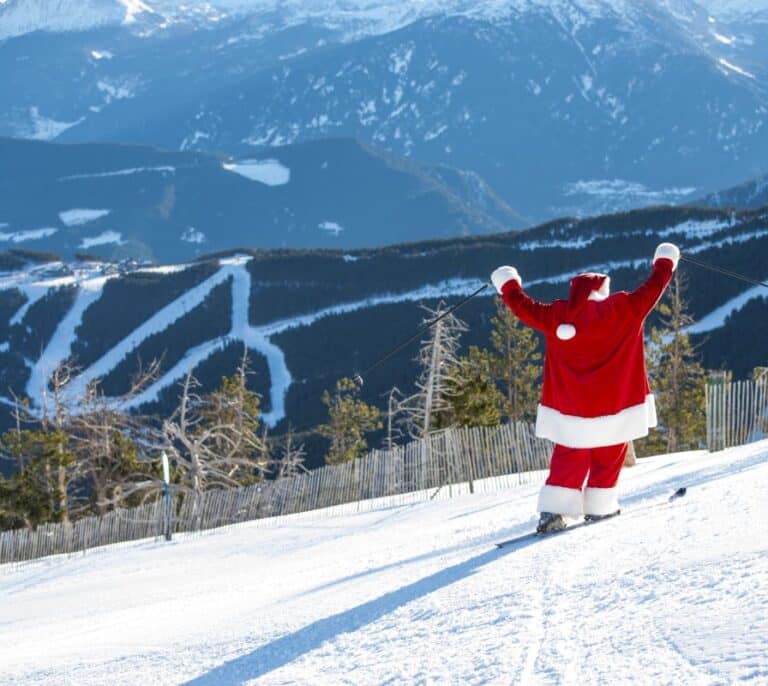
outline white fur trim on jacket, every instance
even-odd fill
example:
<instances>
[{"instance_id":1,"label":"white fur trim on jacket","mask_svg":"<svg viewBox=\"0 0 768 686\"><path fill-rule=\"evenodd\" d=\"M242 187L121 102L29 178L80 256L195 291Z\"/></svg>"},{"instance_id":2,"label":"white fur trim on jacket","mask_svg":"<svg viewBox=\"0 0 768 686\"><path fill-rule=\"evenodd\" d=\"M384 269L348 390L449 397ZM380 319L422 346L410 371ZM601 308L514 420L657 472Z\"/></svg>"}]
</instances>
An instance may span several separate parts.
<instances>
[{"instance_id":1,"label":"white fur trim on jacket","mask_svg":"<svg viewBox=\"0 0 768 686\"><path fill-rule=\"evenodd\" d=\"M657 259L666 258L673 262L673 272L677 267L680 256L680 251L678 247L670 243L662 243L657 246L654 256L653 262L655 263Z\"/></svg>"},{"instance_id":2,"label":"white fur trim on jacket","mask_svg":"<svg viewBox=\"0 0 768 686\"><path fill-rule=\"evenodd\" d=\"M606 277L599 289L596 289L591 292L588 297L588 300L597 301L602 301L606 299L610 296L610 277L606 275L600 275Z\"/></svg>"},{"instance_id":3,"label":"white fur trim on jacket","mask_svg":"<svg viewBox=\"0 0 768 686\"><path fill-rule=\"evenodd\" d=\"M598 515L603 515L614 514L619 508L617 496L618 492L618 488L601 488L587 487L584 492L583 506L585 514Z\"/></svg>"},{"instance_id":4,"label":"white fur trim on jacket","mask_svg":"<svg viewBox=\"0 0 768 686\"><path fill-rule=\"evenodd\" d=\"M538 511L559 514L577 518L581 516L583 512L583 496L580 490L545 484L540 491L538 501Z\"/></svg>"},{"instance_id":5,"label":"white fur trim on jacket","mask_svg":"<svg viewBox=\"0 0 768 686\"><path fill-rule=\"evenodd\" d=\"M536 435L564 446L575 448L590 448L616 445L646 436L649 428L655 427L657 423L654 394L648 394L644 403L627 408L615 414L591 418L587 418L564 414L552 408L539 404L536 425Z\"/></svg>"},{"instance_id":6,"label":"white fur trim on jacket","mask_svg":"<svg viewBox=\"0 0 768 686\"><path fill-rule=\"evenodd\" d=\"M513 280L517 281L520 286L522 286L521 278L516 268L509 266L503 266L495 269L491 276L491 280L498 293L501 294L503 286L509 281Z\"/></svg>"}]
</instances>

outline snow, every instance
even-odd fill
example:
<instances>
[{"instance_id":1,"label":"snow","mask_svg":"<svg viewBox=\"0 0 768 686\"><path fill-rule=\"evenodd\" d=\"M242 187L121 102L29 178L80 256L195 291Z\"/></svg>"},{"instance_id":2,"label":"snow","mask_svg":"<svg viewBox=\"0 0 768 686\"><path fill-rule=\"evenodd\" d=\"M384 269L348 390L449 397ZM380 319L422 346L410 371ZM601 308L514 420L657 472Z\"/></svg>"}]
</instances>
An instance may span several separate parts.
<instances>
[{"instance_id":1,"label":"snow","mask_svg":"<svg viewBox=\"0 0 768 686\"><path fill-rule=\"evenodd\" d=\"M718 58L718 63L729 71L734 72L751 79L756 79L755 75L732 63L722 58Z\"/></svg>"},{"instance_id":2,"label":"snow","mask_svg":"<svg viewBox=\"0 0 768 686\"><path fill-rule=\"evenodd\" d=\"M134 351L145 339L168 328L177 320L202 303L214 287L222 283L231 276L231 270L221 269L198 285L188 290L178 298L159 310L74 379L69 386L69 392L75 399L82 393L89 382L107 375L113 369L128 355ZM157 397L145 392L146 398L135 405ZM174 379L169 379L166 383L171 383ZM58 329L55 336L59 336ZM71 346L71 339L67 344Z\"/></svg>"},{"instance_id":3,"label":"snow","mask_svg":"<svg viewBox=\"0 0 768 686\"><path fill-rule=\"evenodd\" d=\"M83 118L70 122L60 121L42 116L39 111L38 107L34 106L29 109L30 118L30 122L29 126L21 124L19 133L21 136L36 140L50 141L56 138L65 131L75 126L83 121Z\"/></svg>"},{"instance_id":4,"label":"snow","mask_svg":"<svg viewBox=\"0 0 768 686\"><path fill-rule=\"evenodd\" d=\"M0 242L6 241L16 243L24 242L32 240L38 240L49 237L59 230L55 228L42 228L40 229L28 230L8 233L0 232Z\"/></svg>"},{"instance_id":5,"label":"snow","mask_svg":"<svg viewBox=\"0 0 768 686\"><path fill-rule=\"evenodd\" d=\"M118 0L119 4L123 5L125 9L125 13L123 19L123 24L129 24L134 23L139 15L146 12L152 13L151 8L140 0Z\"/></svg>"},{"instance_id":6,"label":"snow","mask_svg":"<svg viewBox=\"0 0 768 686\"><path fill-rule=\"evenodd\" d=\"M342 226L335 222L329 221L323 221L317 226L322 230L327 232L337 237L344 230Z\"/></svg>"},{"instance_id":7,"label":"snow","mask_svg":"<svg viewBox=\"0 0 768 686\"><path fill-rule=\"evenodd\" d=\"M61 221L68 227L83 225L110 214L111 210L107 209L85 209L77 208L60 212L59 215Z\"/></svg>"},{"instance_id":8,"label":"snow","mask_svg":"<svg viewBox=\"0 0 768 686\"><path fill-rule=\"evenodd\" d=\"M573 196L582 194L612 201L619 200L627 196L631 198L648 202L680 201L684 197L689 196L696 191L696 187L678 187L656 190L650 189L642 184L622 179L593 179L573 182L565 185L564 190L565 195Z\"/></svg>"},{"instance_id":9,"label":"snow","mask_svg":"<svg viewBox=\"0 0 768 686\"><path fill-rule=\"evenodd\" d=\"M178 273L187 269L192 265L189 264L179 264L175 265L160 265L140 268L135 271L138 273L148 273L165 274L165 275Z\"/></svg>"},{"instance_id":10,"label":"snow","mask_svg":"<svg viewBox=\"0 0 768 686\"><path fill-rule=\"evenodd\" d=\"M174 0L57 0L25 0L0 4L0 40L38 30L62 32L81 31L108 26L125 26L145 37L153 32L144 28L143 18L150 14L158 25L166 28L179 25L214 27L224 19L252 15L252 25L277 29L310 24L318 24L340 33L343 40L350 40L392 32L416 21L437 15L478 17L490 20L504 20L528 13L547 13L576 41L585 26L607 17L629 20L643 15L644 3L634 3L629 0L489 0L479 3L468 0L425 0L404 3L397 0L356 0L340 3L336 0L213 0L179 3ZM768 12L767 0L703 0L701 4L715 17L726 19L742 19ZM654 11L667 11L671 20L683 24L691 21L691 8L683 3L654 3ZM397 74L406 73L411 56L407 45L390 57L390 68ZM254 37L249 33L244 37L228 38L233 42Z\"/></svg>"},{"instance_id":11,"label":"snow","mask_svg":"<svg viewBox=\"0 0 768 686\"><path fill-rule=\"evenodd\" d=\"M660 238L665 238L674 235L683 235L688 240L694 240L709 236L732 226L732 222L724 221L716 219L705 221L690 220L656 232Z\"/></svg>"},{"instance_id":12,"label":"snow","mask_svg":"<svg viewBox=\"0 0 768 686\"><path fill-rule=\"evenodd\" d=\"M213 685L240 684L680 684L765 683L768 672L768 530L760 525L768 516L764 485L768 477L768 441L712 454L693 452L646 459L623 473L620 486L625 513L617 519L528 544L496 550L493 542L528 531L534 526L537 484L506 487L501 490L390 506L357 514L355 505L225 528L196 536L176 536L173 542L147 541L1 568L0 583L3 605L0 644L10 647L0 664L0 681L46 685L69 683L119 686L140 683ZM666 506L641 508L661 501L681 484L689 487L687 498Z\"/></svg>"},{"instance_id":13,"label":"snow","mask_svg":"<svg viewBox=\"0 0 768 686\"><path fill-rule=\"evenodd\" d=\"M747 18L751 15L755 14L768 12L768 0L699 0L699 4L706 8L713 15L726 19L732 19Z\"/></svg>"},{"instance_id":14,"label":"snow","mask_svg":"<svg viewBox=\"0 0 768 686\"><path fill-rule=\"evenodd\" d=\"M122 77L118 79L109 79L107 78L99 80L96 85L98 90L104 95L104 99L105 105L117 100L130 99L136 96L137 89L142 84L138 77L132 77Z\"/></svg>"},{"instance_id":15,"label":"snow","mask_svg":"<svg viewBox=\"0 0 768 686\"><path fill-rule=\"evenodd\" d=\"M201 244L206 242L207 238L204 232L198 230L193 227L187 227L187 229L183 232L181 236L181 240L187 242L197 244Z\"/></svg>"},{"instance_id":16,"label":"snow","mask_svg":"<svg viewBox=\"0 0 768 686\"><path fill-rule=\"evenodd\" d=\"M164 174L168 173L173 174L177 170L172 166L158 166L156 167L146 167L122 169L110 171L78 174L59 177L58 181L68 181L84 179L130 175L142 173L160 173Z\"/></svg>"},{"instance_id":17,"label":"snow","mask_svg":"<svg viewBox=\"0 0 768 686\"><path fill-rule=\"evenodd\" d=\"M261 328L251 326L248 319L251 278L246 266L250 258L245 255L220 260L221 269L215 274L196 288L195 302L188 304L182 302L188 293L172 303L154 316L95 364L76 380L79 388L91 378L96 378L116 365L124 355L149 335L166 327L185 312L200 303L213 287L227 279L232 278L232 326L230 332L223 337L206 342L187 351L183 358L154 383L133 399L126 407L139 407L143 404L157 400L160 391L184 377L187 372L227 345L240 340L249 348L264 356L267 362L270 380L270 411L263 414L262 419L266 425L273 426L285 416L285 399L292 380L283 352L269 340L269 335Z\"/></svg>"},{"instance_id":18,"label":"snow","mask_svg":"<svg viewBox=\"0 0 768 686\"><path fill-rule=\"evenodd\" d=\"M727 317L737 312L745 306L749 301L759 298L765 299L768 298L768 289L764 286L757 285L748 289L731 299L687 328L688 333L695 334L705 333L722 327L725 325ZM768 283L768 276L763 282Z\"/></svg>"},{"instance_id":19,"label":"snow","mask_svg":"<svg viewBox=\"0 0 768 686\"><path fill-rule=\"evenodd\" d=\"M125 26L144 36L151 35L151 30L144 30L142 19L151 14L157 24L166 28L175 25L213 27L224 19L252 15L252 25L279 29L310 24L320 25L341 34L342 40L352 40L391 32L417 21L438 15L480 17L493 21L512 18L525 13L547 13L576 39L576 34L586 26L605 17L619 17L625 20L642 14L641 8L629 0L512 0L489 0L479 3L468 0L425 0L404 3L397 0L356 0L341 3L336 0L201 0L182 3L172 0L92 0L26 0L13 3L0 14L0 39L21 35L36 30L75 31L107 26ZM390 56L390 68L397 74L406 73L411 56L408 45ZM663 8L671 14L673 9L667 2ZM228 40L243 40L237 37Z\"/></svg>"},{"instance_id":20,"label":"snow","mask_svg":"<svg viewBox=\"0 0 768 686\"><path fill-rule=\"evenodd\" d=\"M278 186L287 184L290 180L290 169L274 159L268 159L264 160L244 160L236 162L226 163L222 166L225 170L233 172L252 180L271 186Z\"/></svg>"},{"instance_id":21,"label":"snow","mask_svg":"<svg viewBox=\"0 0 768 686\"><path fill-rule=\"evenodd\" d=\"M732 45L735 41L734 37L725 36L715 31L712 35L713 35L716 40L721 43L727 45Z\"/></svg>"},{"instance_id":22,"label":"snow","mask_svg":"<svg viewBox=\"0 0 768 686\"><path fill-rule=\"evenodd\" d=\"M113 231L106 231L96 236L85 238L82 240L79 246L82 249L86 249L97 246L115 243L113 244L122 245L126 242L122 240L121 233Z\"/></svg>"},{"instance_id":23,"label":"snow","mask_svg":"<svg viewBox=\"0 0 768 686\"><path fill-rule=\"evenodd\" d=\"M80 326L83 314L87 308L101 297L103 287L107 280L114 276L95 276L85 278L77 282L78 292L74 302L70 309L58 325L50 341L38 359L34 362L26 388L26 392L32 402L33 407L37 409L44 409L46 405L47 387L48 381L56 368L70 357L76 329ZM75 278L61 280L67 283L75 283ZM52 287L50 283L44 286Z\"/></svg>"}]
</instances>

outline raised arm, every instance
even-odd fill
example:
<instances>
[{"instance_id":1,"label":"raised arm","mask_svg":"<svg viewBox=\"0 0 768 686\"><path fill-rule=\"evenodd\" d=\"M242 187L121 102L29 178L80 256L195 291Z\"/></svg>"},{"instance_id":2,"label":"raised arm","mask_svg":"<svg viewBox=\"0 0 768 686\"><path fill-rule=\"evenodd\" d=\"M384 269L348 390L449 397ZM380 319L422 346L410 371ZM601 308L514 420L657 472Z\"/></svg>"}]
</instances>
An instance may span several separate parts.
<instances>
[{"instance_id":1,"label":"raised arm","mask_svg":"<svg viewBox=\"0 0 768 686\"><path fill-rule=\"evenodd\" d=\"M639 318L644 319L656 305L670 281L679 261L680 252L676 245L669 243L662 243L656 249L653 262L653 271L645 283L629 294L629 299L633 309Z\"/></svg>"},{"instance_id":2,"label":"raised arm","mask_svg":"<svg viewBox=\"0 0 768 686\"><path fill-rule=\"evenodd\" d=\"M496 269L491 276L491 280L507 306L522 322L533 328L546 333L551 330L553 317L552 305L539 302L531 298L523 292L520 275L515 267L503 266Z\"/></svg>"}]
</instances>

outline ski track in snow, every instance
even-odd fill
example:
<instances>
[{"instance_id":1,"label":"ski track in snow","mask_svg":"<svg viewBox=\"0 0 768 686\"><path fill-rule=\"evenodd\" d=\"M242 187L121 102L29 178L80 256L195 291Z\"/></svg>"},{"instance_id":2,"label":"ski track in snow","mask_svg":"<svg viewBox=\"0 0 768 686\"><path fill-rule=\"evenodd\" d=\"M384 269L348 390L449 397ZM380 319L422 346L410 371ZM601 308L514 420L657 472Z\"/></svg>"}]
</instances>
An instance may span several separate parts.
<instances>
[{"instance_id":1,"label":"ski track in snow","mask_svg":"<svg viewBox=\"0 0 768 686\"><path fill-rule=\"evenodd\" d=\"M154 314L70 382L64 397L74 399L80 396L88 383L109 374L124 358L139 347L149 336L166 330L189 311L200 305L215 286L232 278L232 328L227 334L189 349L181 359L154 383L126 404L127 409L156 401L163 390L182 379L188 372L231 343L239 341L266 358L270 379L270 411L263 415L264 422L271 427L285 417L285 402L292 378L284 353L270 338L287 331L311 325L323 318L342 315L381 305L470 295L478 287L479 279L450 279L406 292L381 294L257 326L248 323L251 278L246 266L251 258L246 255L221 260L217 272ZM13 274L0 280L0 288L19 288L28 300L12 317L10 324L21 324L30 307L53 288L78 284L79 290L75 302L58 327L40 358L33 365L26 391L36 408L43 406L48 381L53 370L70 356L77 328L86 309L101 296L104 283L115 275L104 276L87 274L37 280ZM756 286L727 302L689 328L689 333L702 333L723 326L728 315L738 310L753 298L764 297L763 287ZM578 270L528 281L523 277L524 286L568 282L576 273L586 271L607 272L622 268L641 268L648 265L645 258L594 264ZM496 292L489 287L481 295L488 297Z\"/></svg>"},{"instance_id":2,"label":"ski track in snow","mask_svg":"<svg viewBox=\"0 0 768 686\"><path fill-rule=\"evenodd\" d=\"M0 682L46 686L65 683L120 686L146 683L221 686L225 684L359 684L655 684L693 686L739 683L764 684L768 676L768 531L762 524L767 519L768 439L758 443L711 454L701 451L645 459L623 472L620 485L624 515L607 522L497 551L493 542L529 531L534 525L538 484L506 486L492 479L487 491L358 512L353 505L218 529L199 535L176 536L173 543L148 540L0 568L0 594L3 598L0 645L13 645L0 662ZM681 484L689 487L683 500L642 510L634 508L662 501Z\"/></svg>"}]
</instances>

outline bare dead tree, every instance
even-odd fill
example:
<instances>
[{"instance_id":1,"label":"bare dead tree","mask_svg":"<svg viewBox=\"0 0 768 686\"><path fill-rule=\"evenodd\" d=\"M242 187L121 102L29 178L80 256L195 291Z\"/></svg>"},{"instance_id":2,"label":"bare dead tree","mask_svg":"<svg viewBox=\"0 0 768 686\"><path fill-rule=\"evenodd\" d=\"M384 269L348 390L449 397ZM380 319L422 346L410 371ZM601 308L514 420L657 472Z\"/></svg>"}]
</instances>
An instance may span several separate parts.
<instances>
[{"instance_id":1,"label":"bare dead tree","mask_svg":"<svg viewBox=\"0 0 768 686\"><path fill-rule=\"evenodd\" d=\"M306 454L304 448L304 444L296 444L293 432L290 427L283 439L280 453L280 457L277 463L277 478L289 478L308 471L305 466L304 461Z\"/></svg>"},{"instance_id":2,"label":"bare dead tree","mask_svg":"<svg viewBox=\"0 0 768 686\"><path fill-rule=\"evenodd\" d=\"M439 428L439 415L450 410L449 398L452 392L452 384L458 365L458 354L461 334L467 331L467 325L453 313L436 322L432 328L430 337L422 342L417 359L421 370L416 384L417 392L402 401L400 405L404 413L405 424L410 435L416 440L425 437L433 430ZM424 323L439 317L447 309L442 300L434 310L426 306L421 306L427 313Z\"/></svg>"},{"instance_id":3,"label":"bare dead tree","mask_svg":"<svg viewBox=\"0 0 768 686\"><path fill-rule=\"evenodd\" d=\"M383 446L385 450L392 450L396 444L396 440L402 438L404 434L401 428L401 424L398 420L400 414L403 410L402 403L405 395L395 386L386 394L387 400L387 406L385 422L385 428L386 432L383 441Z\"/></svg>"},{"instance_id":4,"label":"bare dead tree","mask_svg":"<svg viewBox=\"0 0 768 686\"><path fill-rule=\"evenodd\" d=\"M145 418L127 413L122 408L158 377L160 361L155 361L145 368L141 366L132 379L128 392L118 398L107 398L97 383L91 383L86 387L83 398L77 399L80 411L71 418L71 434L80 469L87 479L92 507L98 514L102 514L112 507L138 503L159 495L162 485L156 459L162 441Z\"/></svg>"}]
</instances>

